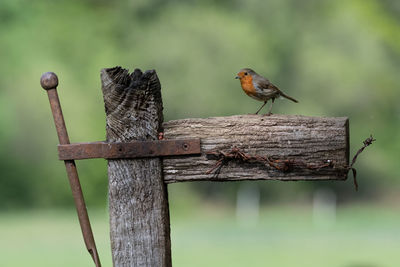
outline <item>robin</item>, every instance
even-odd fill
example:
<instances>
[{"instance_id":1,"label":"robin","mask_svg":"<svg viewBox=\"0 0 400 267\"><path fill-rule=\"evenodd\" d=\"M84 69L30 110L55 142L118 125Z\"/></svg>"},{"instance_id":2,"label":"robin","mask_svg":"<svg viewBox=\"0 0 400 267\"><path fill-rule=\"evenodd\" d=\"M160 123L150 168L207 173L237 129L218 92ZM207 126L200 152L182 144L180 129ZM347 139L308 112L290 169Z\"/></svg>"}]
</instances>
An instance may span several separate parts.
<instances>
[{"instance_id":1,"label":"robin","mask_svg":"<svg viewBox=\"0 0 400 267\"><path fill-rule=\"evenodd\" d=\"M297 100L283 93L279 88L274 85L267 79L261 76L251 69L249 68L241 69L235 78L240 80L241 86L244 92L249 96L257 100L265 102L257 111L256 114L266 105L267 101L271 99L272 101L269 111L266 115L271 115L272 106L274 102L275 98L282 96L298 104Z\"/></svg>"}]
</instances>

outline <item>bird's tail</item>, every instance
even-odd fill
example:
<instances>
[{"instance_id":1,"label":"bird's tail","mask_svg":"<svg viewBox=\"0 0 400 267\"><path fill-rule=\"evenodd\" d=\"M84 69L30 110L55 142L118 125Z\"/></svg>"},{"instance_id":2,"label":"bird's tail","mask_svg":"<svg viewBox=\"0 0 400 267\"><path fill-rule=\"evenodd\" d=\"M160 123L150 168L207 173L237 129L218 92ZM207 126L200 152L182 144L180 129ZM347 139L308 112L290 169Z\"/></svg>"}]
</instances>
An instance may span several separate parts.
<instances>
[{"instance_id":1,"label":"bird's tail","mask_svg":"<svg viewBox=\"0 0 400 267\"><path fill-rule=\"evenodd\" d=\"M299 102L295 99L287 95L282 92L280 92L280 95L296 103L297 103Z\"/></svg>"}]
</instances>

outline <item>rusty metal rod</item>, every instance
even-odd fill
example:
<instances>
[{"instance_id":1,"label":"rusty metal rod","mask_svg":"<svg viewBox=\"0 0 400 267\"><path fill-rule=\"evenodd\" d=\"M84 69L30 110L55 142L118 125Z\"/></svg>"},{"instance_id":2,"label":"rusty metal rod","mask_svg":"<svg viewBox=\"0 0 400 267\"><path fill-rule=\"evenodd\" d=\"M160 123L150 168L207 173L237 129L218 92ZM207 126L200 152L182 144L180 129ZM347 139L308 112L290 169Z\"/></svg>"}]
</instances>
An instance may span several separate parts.
<instances>
[{"instance_id":1,"label":"rusty metal rod","mask_svg":"<svg viewBox=\"0 0 400 267\"><path fill-rule=\"evenodd\" d=\"M85 203L76 167L74 160L65 160L65 165L77 212L86 248L91 255L96 266L96 267L100 267L101 265L94 239ZM70 143L62 112L61 107L56 89L58 85L58 79L55 73L51 72L47 72L42 75L40 82L42 87L47 91L50 104L56 128L59 140L61 145Z\"/></svg>"}]
</instances>

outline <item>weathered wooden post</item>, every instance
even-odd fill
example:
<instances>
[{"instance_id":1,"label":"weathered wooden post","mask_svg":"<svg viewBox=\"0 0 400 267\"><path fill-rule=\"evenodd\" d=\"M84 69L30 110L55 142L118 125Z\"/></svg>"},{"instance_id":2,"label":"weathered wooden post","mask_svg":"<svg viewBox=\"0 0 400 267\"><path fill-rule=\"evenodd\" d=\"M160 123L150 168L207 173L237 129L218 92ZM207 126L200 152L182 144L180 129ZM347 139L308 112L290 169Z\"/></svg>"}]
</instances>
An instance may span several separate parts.
<instances>
[{"instance_id":1,"label":"weathered wooden post","mask_svg":"<svg viewBox=\"0 0 400 267\"><path fill-rule=\"evenodd\" d=\"M169 211L166 186L163 181L161 158L144 158L142 159L126 159L108 160L109 188L110 235L111 239L113 266L171 266ZM117 67L101 70L102 89L105 103L107 142L127 142L137 140L158 140L158 134L162 131L163 113L163 107L161 95L161 86L155 71L148 71L144 73L137 69L131 75L124 69Z\"/></svg>"}]
</instances>

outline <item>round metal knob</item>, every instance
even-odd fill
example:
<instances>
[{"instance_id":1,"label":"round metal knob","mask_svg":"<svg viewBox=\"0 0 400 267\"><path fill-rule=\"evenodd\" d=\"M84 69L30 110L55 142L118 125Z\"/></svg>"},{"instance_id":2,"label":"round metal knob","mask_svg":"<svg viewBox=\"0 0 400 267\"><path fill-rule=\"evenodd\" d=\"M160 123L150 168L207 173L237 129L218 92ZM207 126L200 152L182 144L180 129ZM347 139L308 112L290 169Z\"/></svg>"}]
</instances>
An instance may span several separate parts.
<instances>
[{"instance_id":1,"label":"round metal knob","mask_svg":"<svg viewBox=\"0 0 400 267\"><path fill-rule=\"evenodd\" d=\"M58 85L58 78L56 74L52 72L45 72L41 77L40 82L42 87L46 90L55 89Z\"/></svg>"}]
</instances>

